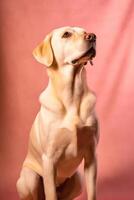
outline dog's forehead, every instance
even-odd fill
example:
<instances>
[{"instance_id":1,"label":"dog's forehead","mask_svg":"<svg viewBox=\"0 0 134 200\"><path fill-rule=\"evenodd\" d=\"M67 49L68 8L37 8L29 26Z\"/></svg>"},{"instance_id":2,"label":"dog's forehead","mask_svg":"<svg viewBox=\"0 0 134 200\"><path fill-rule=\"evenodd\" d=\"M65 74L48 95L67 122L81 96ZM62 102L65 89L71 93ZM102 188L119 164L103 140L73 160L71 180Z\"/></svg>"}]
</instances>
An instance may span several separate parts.
<instances>
[{"instance_id":1,"label":"dog's forehead","mask_svg":"<svg viewBox=\"0 0 134 200\"><path fill-rule=\"evenodd\" d=\"M53 35L54 37L57 36L55 37L60 36L65 32L68 31L73 33L74 32L80 33L85 32L85 29L84 29L80 27L73 27L68 26L64 27L58 28L53 31Z\"/></svg>"}]
</instances>

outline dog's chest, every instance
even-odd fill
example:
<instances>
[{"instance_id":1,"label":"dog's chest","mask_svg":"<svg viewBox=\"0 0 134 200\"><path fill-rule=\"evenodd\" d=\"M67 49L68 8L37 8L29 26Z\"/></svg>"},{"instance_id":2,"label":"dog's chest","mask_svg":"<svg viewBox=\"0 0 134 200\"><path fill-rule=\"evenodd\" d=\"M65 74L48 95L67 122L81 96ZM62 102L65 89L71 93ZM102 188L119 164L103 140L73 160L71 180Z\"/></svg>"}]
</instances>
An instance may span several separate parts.
<instances>
[{"instance_id":1,"label":"dog's chest","mask_svg":"<svg viewBox=\"0 0 134 200\"><path fill-rule=\"evenodd\" d=\"M93 142L95 138L94 132L92 131L91 127L84 126L84 127L76 129L76 132L73 132L70 138L69 143L64 150L61 157L60 158L57 163L57 176L62 177L66 176L67 177L71 176L77 168L82 161L83 158L85 157L86 151L89 151L89 147L91 147Z\"/></svg>"},{"instance_id":2,"label":"dog's chest","mask_svg":"<svg viewBox=\"0 0 134 200\"><path fill-rule=\"evenodd\" d=\"M91 144L92 146L92 143L95 137L94 132L92 127L86 126L76 128L78 127L76 127L75 131L77 132L72 132L72 134L70 138L69 145L66 147L63 157L68 160L69 159L74 159L82 156L83 157L84 157L85 151Z\"/></svg>"}]
</instances>

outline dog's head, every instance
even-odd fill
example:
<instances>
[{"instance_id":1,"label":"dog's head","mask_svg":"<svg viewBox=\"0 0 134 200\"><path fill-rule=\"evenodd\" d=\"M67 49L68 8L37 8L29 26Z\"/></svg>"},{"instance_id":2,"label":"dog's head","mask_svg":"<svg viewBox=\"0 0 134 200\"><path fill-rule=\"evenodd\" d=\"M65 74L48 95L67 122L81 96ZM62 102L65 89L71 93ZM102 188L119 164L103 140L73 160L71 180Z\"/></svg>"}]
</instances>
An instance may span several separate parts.
<instances>
[{"instance_id":1,"label":"dog's head","mask_svg":"<svg viewBox=\"0 0 134 200\"><path fill-rule=\"evenodd\" d=\"M87 33L84 29L77 27L64 27L56 29L46 36L46 37L41 44L40 44L34 49L33 54L37 61L47 66L48 67L52 66L54 62L59 66L63 66L67 64L75 65L79 66L81 64L87 64L87 62L92 60L93 56L94 58L96 54L96 35L92 33Z\"/></svg>"}]
</instances>

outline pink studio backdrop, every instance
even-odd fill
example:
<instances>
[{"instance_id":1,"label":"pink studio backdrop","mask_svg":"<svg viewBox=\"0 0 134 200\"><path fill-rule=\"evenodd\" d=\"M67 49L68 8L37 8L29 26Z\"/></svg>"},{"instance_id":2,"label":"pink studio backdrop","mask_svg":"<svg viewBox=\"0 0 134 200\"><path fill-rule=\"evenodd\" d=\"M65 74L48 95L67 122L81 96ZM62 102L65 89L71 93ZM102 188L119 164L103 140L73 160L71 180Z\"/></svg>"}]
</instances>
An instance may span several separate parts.
<instances>
[{"instance_id":1,"label":"pink studio backdrop","mask_svg":"<svg viewBox=\"0 0 134 200\"><path fill-rule=\"evenodd\" d=\"M134 0L68 0L57 1L59 0L28 0L4 0L1 1L0 34L0 68L1 72L0 91L0 105L1 109L0 120L1 124L0 135L0 200L17 200L18 198L16 191L15 184L20 171L21 165L25 156L27 148L29 131L33 121L39 108L38 96L47 84L48 78L44 67L36 62L32 56L32 50L44 37L52 29L66 25L77 26L81 26L85 28L90 32L96 33L97 37L97 57L95 58L93 67L87 66L88 80L89 85L97 94L98 99L96 108L100 122L100 130L101 136L98 148L98 200L134 200L134 118L134 54ZM82 200L87 200L84 191L80 198Z\"/></svg>"}]
</instances>

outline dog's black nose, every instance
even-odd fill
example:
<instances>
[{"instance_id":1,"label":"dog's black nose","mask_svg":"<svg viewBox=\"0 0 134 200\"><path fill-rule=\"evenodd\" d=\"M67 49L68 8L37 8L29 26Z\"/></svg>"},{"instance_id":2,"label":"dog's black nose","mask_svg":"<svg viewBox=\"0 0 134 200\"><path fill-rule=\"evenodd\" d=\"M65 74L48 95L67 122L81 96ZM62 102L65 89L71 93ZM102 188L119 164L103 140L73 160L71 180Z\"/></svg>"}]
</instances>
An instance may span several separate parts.
<instances>
[{"instance_id":1,"label":"dog's black nose","mask_svg":"<svg viewBox=\"0 0 134 200\"><path fill-rule=\"evenodd\" d=\"M86 39L84 40L89 40L91 42L95 42L96 40L96 35L93 33L86 33L84 37Z\"/></svg>"}]
</instances>

